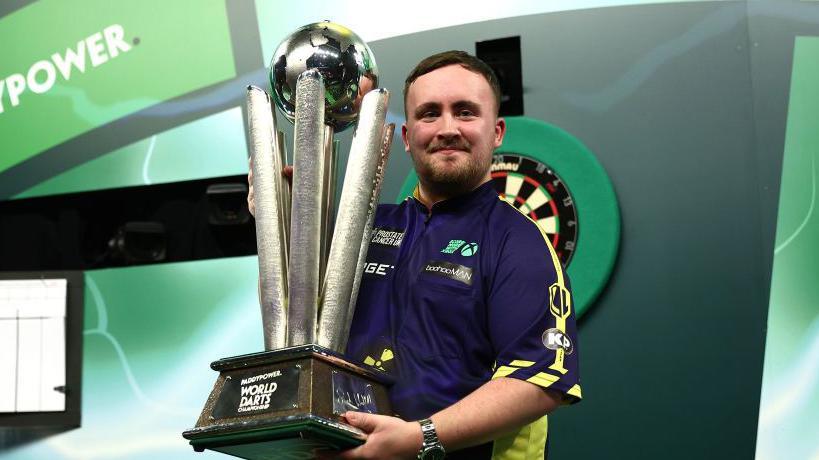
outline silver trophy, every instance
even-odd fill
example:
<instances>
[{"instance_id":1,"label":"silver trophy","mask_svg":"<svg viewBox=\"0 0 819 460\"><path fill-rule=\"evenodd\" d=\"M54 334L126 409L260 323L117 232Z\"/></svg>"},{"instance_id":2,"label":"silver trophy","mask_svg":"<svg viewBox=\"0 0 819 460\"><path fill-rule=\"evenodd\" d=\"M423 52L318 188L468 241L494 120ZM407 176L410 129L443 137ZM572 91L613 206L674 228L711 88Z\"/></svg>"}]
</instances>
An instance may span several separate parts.
<instances>
[{"instance_id":1,"label":"silver trophy","mask_svg":"<svg viewBox=\"0 0 819 460\"><path fill-rule=\"evenodd\" d=\"M310 456L316 449L344 449L363 443L364 433L344 423L340 415L349 410L390 414L385 375L343 357L350 328L394 126L385 124L389 92L377 88L378 72L371 50L358 36L346 28L328 21L300 27L279 45L269 66L273 97L258 87L247 88L247 105L252 154L260 285L259 290L266 352L221 359L210 366L221 373L195 427L183 434L198 451L209 449L248 459L270 458L272 451ZM355 126L337 212L334 208L339 144L333 139L334 133ZM273 105L294 125L292 192L282 174L283 166L289 163L283 133L278 130Z\"/></svg>"}]
</instances>

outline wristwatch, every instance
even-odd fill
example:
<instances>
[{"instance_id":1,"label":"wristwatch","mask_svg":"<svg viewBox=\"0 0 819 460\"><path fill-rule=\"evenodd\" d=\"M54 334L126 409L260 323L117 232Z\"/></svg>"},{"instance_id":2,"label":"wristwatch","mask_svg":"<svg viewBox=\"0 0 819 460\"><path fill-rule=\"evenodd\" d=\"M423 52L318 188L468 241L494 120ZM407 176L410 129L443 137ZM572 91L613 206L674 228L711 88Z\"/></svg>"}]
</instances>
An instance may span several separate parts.
<instances>
[{"instance_id":1,"label":"wristwatch","mask_svg":"<svg viewBox=\"0 0 819 460\"><path fill-rule=\"evenodd\" d=\"M417 456L417 460L443 460L445 457L445 450L438 438L433 422L429 419L424 419L419 421L423 437L423 442L420 450Z\"/></svg>"}]
</instances>

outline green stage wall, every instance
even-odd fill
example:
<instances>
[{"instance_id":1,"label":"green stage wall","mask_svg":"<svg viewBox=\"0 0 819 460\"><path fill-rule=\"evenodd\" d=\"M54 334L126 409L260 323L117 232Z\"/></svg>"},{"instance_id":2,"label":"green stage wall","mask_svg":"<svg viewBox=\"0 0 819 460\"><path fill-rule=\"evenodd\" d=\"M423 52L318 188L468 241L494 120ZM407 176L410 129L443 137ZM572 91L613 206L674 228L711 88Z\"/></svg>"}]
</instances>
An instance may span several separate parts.
<instances>
[{"instance_id":1,"label":"green stage wall","mask_svg":"<svg viewBox=\"0 0 819 460\"><path fill-rule=\"evenodd\" d=\"M816 128L816 121L819 117L819 37L796 37L793 70L786 136L773 266L764 372L761 399L756 459L814 459L819 457L819 446L814 436L819 430L819 321L819 221L816 216L817 186L816 182L819 163L819 132Z\"/></svg>"}]
</instances>

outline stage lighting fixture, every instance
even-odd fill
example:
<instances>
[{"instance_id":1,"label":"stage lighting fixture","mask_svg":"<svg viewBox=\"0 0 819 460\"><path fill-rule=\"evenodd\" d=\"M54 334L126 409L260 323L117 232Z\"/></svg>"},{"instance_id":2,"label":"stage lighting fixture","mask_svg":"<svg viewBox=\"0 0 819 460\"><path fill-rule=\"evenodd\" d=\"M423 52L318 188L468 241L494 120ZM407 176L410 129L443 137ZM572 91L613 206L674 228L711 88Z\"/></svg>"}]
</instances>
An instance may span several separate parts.
<instances>
[{"instance_id":1,"label":"stage lighting fixture","mask_svg":"<svg viewBox=\"0 0 819 460\"><path fill-rule=\"evenodd\" d=\"M520 36L503 38L476 42L476 56L488 64L497 75L501 89L501 104L499 110L499 116L511 116L524 115L524 107L522 77L521 42Z\"/></svg>"},{"instance_id":2,"label":"stage lighting fixture","mask_svg":"<svg viewBox=\"0 0 819 460\"><path fill-rule=\"evenodd\" d=\"M166 237L165 226L159 222L128 222L119 228L108 244L111 259L124 262L128 264L158 262L163 261L166 257Z\"/></svg>"},{"instance_id":3,"label":"stage lighting fixture","mask_svg":"<svg viewBox=\"0 0 819 460\"><path fill-rule=\"evenodd\" d=\"M248 192L247 185L240 183L225 183L223 184L213 184L208 187L206 193L208 204L209 213L208 220L211 225L223 226L226 225L241 225L246 223L250 220L250 216L247 206L246 198Z\"/></svg>"}]
</instances>

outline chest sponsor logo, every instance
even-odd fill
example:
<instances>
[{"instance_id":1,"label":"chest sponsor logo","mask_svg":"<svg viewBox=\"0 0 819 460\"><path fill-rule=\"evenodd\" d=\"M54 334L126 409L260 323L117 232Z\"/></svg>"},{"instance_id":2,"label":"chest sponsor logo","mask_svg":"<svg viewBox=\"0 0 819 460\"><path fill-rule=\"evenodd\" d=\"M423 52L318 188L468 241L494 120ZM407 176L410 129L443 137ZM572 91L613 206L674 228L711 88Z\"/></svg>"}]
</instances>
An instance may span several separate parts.
<instances>
[{"instance_id":1,"label":"chest sponsor logo","mask_svg":"<svg viewBox=\"0 0 819 460\"><path fill-rule=\"evenodd\" d=\"M423 273L427 273L452 279L463 283L472 286L472 277L473 273L472 268L444 261L431 260L427 262L422 270Z\"/></svg>"},{"instance_id":2,"label":"chest sponsor logo","mask_svg":"<svg viewBox=\"0 0 819 460\"><path fill-rule=\"evenodd\" d=\"M403 229L379 228L377 227L373 229L370 243L383 246L394 247L399 247L403 239L405 232Z\"/></svg>"},{"instance_id":3,"label":"chest sponsor logo","mask_svg":"<svg viewBox=\"0 0 819 460\"><path fill-rule=\"evenodd\" d=\"M566 334L556 328L552 328L545 331L542 336L542 342L546 348L554 351L563 350L569 356L573 351L573 344Z\"/></svg>"},{"instance_id":4,"label":"chest sponsor logo","mask_svg":"<svg viewBox=\"0 0 819 460\"><path fill-rule=\"evenodd\" d=\"M463 245L465 244L465 240L456 239L452 239L454 240L450 240L446 247L445 247L440 251L441 253L450 254L454 253L457 250Z\"/></svg>"},{"instance_id":5,"label":"chest sponsor logo","mask_svg":"<svg viewBox=\"0 0 819 460\"><path fill-rule=\"evenodd\" d=\"M465 245L460 249L460 253L462 256L469 257L475 255L478 251L478 244L475 242L471 242L473 243L468 243Z\"/></svg>"},{"instance_id":6,"label":"chest sponsor logo","mask_svg":"<svg viewBox=\"0 0 819 460\"><path fill-rule=\"evenodd\" d=\"M390 270L394 269L394 266L389 264L385 264L373 262L367 262L364 267L364 273L369 274L381 276L386 276Z\"/></svg>"},{"instance_id":7,"label":"chest sponsor logo","mask_svg":"<svg viewBox=\"0 0 819 460\"><path fill-rule=\"evenodd\" d=\"M475 242L468 243L464 240L454 239L449 241L449 243L439 252L447 254L452 254L459 251L462 256L469 257L475 255L478 251L478 244Z\"/></svg>"}]
</instances>

